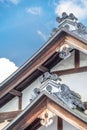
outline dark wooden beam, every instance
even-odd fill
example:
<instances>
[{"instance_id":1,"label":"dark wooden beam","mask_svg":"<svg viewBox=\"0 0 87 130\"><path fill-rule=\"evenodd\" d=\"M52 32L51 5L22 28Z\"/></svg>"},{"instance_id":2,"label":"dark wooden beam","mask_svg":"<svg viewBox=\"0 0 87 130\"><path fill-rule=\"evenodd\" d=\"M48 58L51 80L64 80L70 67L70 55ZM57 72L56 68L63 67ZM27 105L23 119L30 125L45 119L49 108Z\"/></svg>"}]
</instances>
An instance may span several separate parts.
<instances>
[{"instance_id":1,"label":"dark wooden beam","mask_svg":"<svg viewBox=\"0 0 87 130\"><path fill-rule=\"evenodd\" d=\"M87 70L87 66L83 66L85 67L75 68L64 70L56 71L52 72L58 75L66 75L75 73L86 72Z\"/></svg>"},{"instance_id":2,"label":"dark wooden beam","mask_svg":"<svg viewBox=\"0 0 87 130\"><path fill-rule=\"evenodd\" d=\"M41 127L40 119L38 117L32 124L25 129L26 130L36 130Z\"/></svg>"},{"instance_id":3,"label":"dark wooden beam","mask_svg":"<svg viewBox=\"0 0 87 130\"><path fill-rule=\"evenodd\" d=\"M0 123L5 121L6 120L10 121L14 119L15 117L21 113L21 111L17 110L19 111L6 112L4 112L0 113Z\"/></svg>"},{"instance_id":4,"label":"dark wooden beam","mask_svg":"<svg viewBox=\"0 0 87 130\"><path fill-rule=\"evenodd\" d=\"M57 126L57 130L63 130L63 119L59 117L58 116Z\"/></svg>"},{"instance_id":5,"label":"dark wooden beam","mask_svg":"<svg viewBox=\"0 0 87 130\"><path fill-rule=\"evenodd\" d=\"M22 96L19 96L18 99L19 100L18 103L18 109L21 110L22 108Z\"/></svg>"},{"instance_id":6,"label":"dark wooden beam","mask_svg":"<svg viewBox=\"0 0 87 130\"><path fill-rule=\"evenodd\" d=\"M9 93L16 96L21 97L22 95L22 93L14 89L12 89Z\"/></svg>"},{"instance_id":7,"label":"dark wooden beam","mask_svg":"<svg viewBox=\"0 0 87 130\"><path fill-rule=\"evenodd\" d=\"M41 65L42 66L38 67L38 70L42 71L40 72L45 72L49 71L48 68L45 67Z\"/></svg>"},{"instance_id":8,"label":"dark wooden beam","mask_svg":"<svg viewBox=\"0 0 87 130\"><path fill-rule=\"evenodd\" d=\"M32 106L31 108L26 110L25 108L24 114L23 114L19 117L16 119L16 121L11 124L10 125L10 126L6 128L7 130L11 129L12 130L24 130L34 122L41 113L45 110L46 110L47 104L46 106L47 102L46 97L42 97L44 98L40 101L39 100L37 104L36 102L36 106Z\"/></svg>"},{"instance_id":9,"label":"dark wooden beam","mask_svg":"<svg viewBox=\"0 0 87 130\"><path fill-rule=\"evenodd\" d=\"M79 68L80 64L80 57L79 50L75 50L74 61L75 68Z\"/></svg>"}]
</instances>

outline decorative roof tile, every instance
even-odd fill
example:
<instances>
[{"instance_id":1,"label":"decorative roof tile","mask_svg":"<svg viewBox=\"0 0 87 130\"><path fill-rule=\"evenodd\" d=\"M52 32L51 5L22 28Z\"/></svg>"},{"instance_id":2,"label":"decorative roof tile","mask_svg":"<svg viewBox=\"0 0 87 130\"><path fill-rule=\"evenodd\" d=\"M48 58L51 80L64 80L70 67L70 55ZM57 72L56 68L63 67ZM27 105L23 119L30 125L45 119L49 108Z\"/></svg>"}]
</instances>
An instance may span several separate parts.
<instances>
[{"instance_id":1,"label":"decorative roof tile","mask_svg":"<svg viewBox=\"0 0 87 130\"><path fill-rule=\"evenodd\" d=\"M84 112L86 109L83 102L81 100L81 96L77 93L71 90L67 85L63 84L60 83L61 79L56 74L52 74L48 72L46 72L41 76L40 75L39 79L41 83L41 87L39 88L35 88L34 91L34 95L32 100L38 96L36 95L39 95L42 91L46 91L47 92L55 98L57 99L55 100L60 100L61 103L62 101L62 103L67 105L67 107L69 107L71 109L76 110L82 112Z\"/></svg>"},{"instance_id":2,"label":"decorative roof tile","mask_svg":"<svg viewBox=\"0 0 87 130\"><path fill-rule=\"evenodd\" d=\"M78 20L74 15L75 14L71 13L69 15L65 12L63 12L62 15L62 17L59 17L59 15L56 19L56 20L59 24L58 28L54 28L52 31L51 36L52 36L58 31L62 28L64 28L73 33L82 38L87 40L87 29L85 25L84 25L80 22Z\"/></svg>"}]
</instances>

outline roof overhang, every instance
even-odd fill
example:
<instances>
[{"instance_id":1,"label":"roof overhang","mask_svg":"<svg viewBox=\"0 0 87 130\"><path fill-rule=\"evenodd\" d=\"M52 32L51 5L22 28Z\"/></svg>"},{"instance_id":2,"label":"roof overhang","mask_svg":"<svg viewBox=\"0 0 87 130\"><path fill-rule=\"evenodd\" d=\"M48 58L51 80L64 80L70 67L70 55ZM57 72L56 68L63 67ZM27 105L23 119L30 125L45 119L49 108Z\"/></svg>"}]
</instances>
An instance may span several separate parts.
<instances>
[{"instance_id":1,"label":"roof overhang","mask_svg":"<svg viewBox=\"0 0 87 130\"><path fill-rule=\"evenodd\" d=\"M19 129L23 130L30 126L31 126L31 125L34 121L38 119L38 117L41 113L47 109L49 110L69 123L79 129L86 130L87 130L87 120L86 118L86 120L85 120L75 113L73 109L69 109L68 107L61 103L61 101L56 100L53 96L44 91L37 97L37 98L22 111L20 115L19 115L9 124L4 128L4 130L8 130L10 129L15 130ZM86 117L87 118L87 115Z\"/></svg>"},{"instance_id":2,"label":"roof overhang","mask_svg":"<svg viewBox=\"0 0 87 130\"><path fill-rule=\"evenodd\" d=\"M21 91L27 87L32 82L44 72L47 70L49 71L53 66L61 60L58 55L59 51L59 49L62 45L67 44L87 54L87 41L77 36L71 32L67 31L66 29L62 28L53 36L49 39L43 47L39 50L23 65L14 73L7 79L3 82L0 85L0 106L2 106L6 103L11 99L14 97L14 96L10 94L10 91L15 88L16 90ZM6 100L9 99L8 101ZM58 60L55 60L56 59Z\"/></svg>"}]
</instances>

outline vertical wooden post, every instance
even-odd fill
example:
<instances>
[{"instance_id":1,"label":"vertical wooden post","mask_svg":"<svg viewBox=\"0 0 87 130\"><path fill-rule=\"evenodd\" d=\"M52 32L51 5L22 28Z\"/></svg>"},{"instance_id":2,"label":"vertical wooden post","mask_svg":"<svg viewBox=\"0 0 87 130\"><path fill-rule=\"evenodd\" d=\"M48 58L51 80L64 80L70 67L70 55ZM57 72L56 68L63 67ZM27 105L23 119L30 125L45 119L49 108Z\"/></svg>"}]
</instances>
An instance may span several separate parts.
<instances>
[{"instance_id":1,"label":"vertical wooden post","mask_svg":"<svg viewBox=\"0 0 87 130\"><path fill-rule=\"evenodd\" d=\"M80 59L79 50L75 50L75 55L74 60L75 68L79 68L80 64Z\"/></svg>"},{"instance_id":2,"label":"vertical wooden post","mask_svg":"<svg viewBox=\"0 0 87 130\"><path fill-rule=\"evenodd\" d=\"M57 130L63 130L63 119L59 117L57 119Z\"/></svg>"},{"instance_id":3,"label":"vertical wooden post","mask_svg":"<svg viewBox=\"0 0 87 130\"><path fill-rule=\"evenodd\" d=\"M18 97L18 109L21 110L22 108L22 95Z\"/></svg>"}]
</instances>

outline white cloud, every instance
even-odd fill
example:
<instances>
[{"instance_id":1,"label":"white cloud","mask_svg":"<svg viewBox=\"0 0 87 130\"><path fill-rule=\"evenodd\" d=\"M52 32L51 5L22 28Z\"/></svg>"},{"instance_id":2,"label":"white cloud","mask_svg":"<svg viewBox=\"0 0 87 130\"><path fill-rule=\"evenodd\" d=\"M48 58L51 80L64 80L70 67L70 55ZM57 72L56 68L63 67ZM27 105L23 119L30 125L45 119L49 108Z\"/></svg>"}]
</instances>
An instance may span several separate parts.
<instances>
[{"instance_id":1,"label":"white cloud","mask_svg":"<svg viewBox=\"0 0 87 130\"><path fill-rule=\"evenodd\" d=\"M87 10L87 0L59 0L59 2L56 6L55 13L60 16L61 16L62 12L66 12L67 14L72 13L79 19L81 20L86 19L87 19L87 12L86 14Z\"/></svg>"},{"instance_id":2,"label":"white cloud","mask_svg":"<svg viewBox=\"0 0 87 130\"><path fill-rule=\"evenodd\" d=\"M21 1L19 0L7 0L10 2L14 4L17 4Z\"/></svg>"},{"instance_id":3,"label":"white cloud","mask_svg":"<svg viewBox=\"0 0 87 130\"><path fill-rule=\"evenodd\" d=\"M4 58L0 58L0 83L3 81L15 71L16 71L18 67L12 62L8 59Z\"/></svg>"},{"instance_id":4,"label":"white cloud","mask_svg":"<svg viewBox=\"0 0 87 130\"><path fill-rule=\"evenodd\" d=\"M4 4L8 4L11 3L16 5L21 1L19 0L0 0L0 3Z\"/></svg>"},{"instance_id":5,"label":"white cloud","mask_svg":"<svg viewBox=\"0 0 87 130\"><path fill-rule=\"evenodd\" d=\"M44 34L39 30L37 32L46 42L47 38L45 34Z\"/></svg>"},{"instance_id":6,"label":"white cloud","mask_svg":"<svg viewBox=\"0 0 87 130\"><path fill-rule=\"evenodd\" d=\"M30 7L32 8L28 8L26 9L27 13L30 13L34 15L40 15L42 11L42 8L40 7Z\"/></svg>"}]
</instances>

